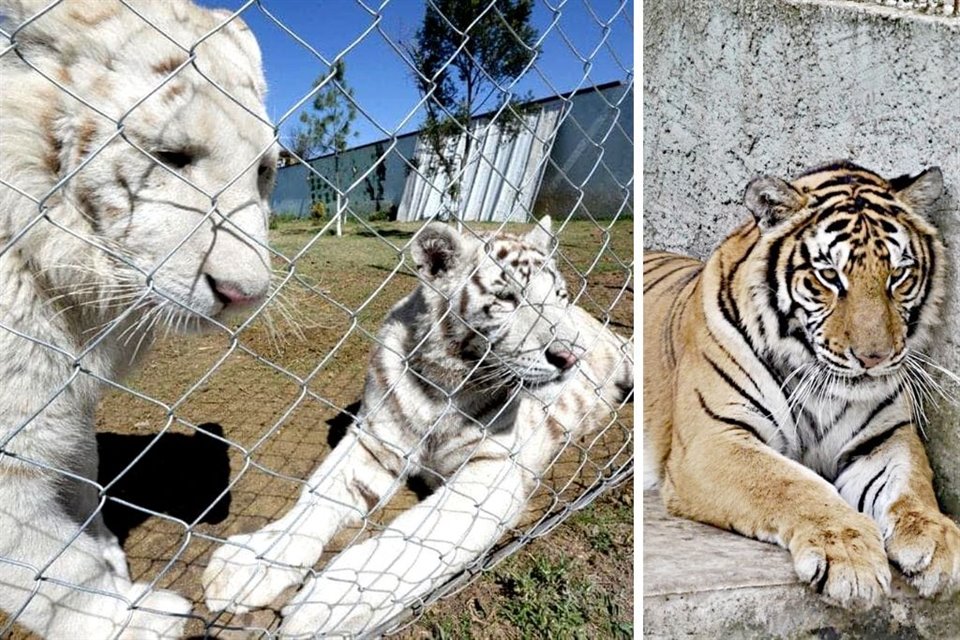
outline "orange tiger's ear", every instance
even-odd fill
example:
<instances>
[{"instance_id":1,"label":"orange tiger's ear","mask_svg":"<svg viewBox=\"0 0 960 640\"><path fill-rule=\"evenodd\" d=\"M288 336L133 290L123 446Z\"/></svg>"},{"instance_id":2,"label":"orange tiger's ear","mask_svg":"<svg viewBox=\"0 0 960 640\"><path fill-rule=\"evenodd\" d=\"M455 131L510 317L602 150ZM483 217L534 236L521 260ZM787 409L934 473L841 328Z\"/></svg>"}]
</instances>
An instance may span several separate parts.
<instances>
[{"instance_id":1,"label":"orange tiger's ear","mask_svg":"<svg viewBox=\"0 0 960 640\"><path fill-rule=\"evenodd\" d=\"M794 215L806 205L806 198L791 185L787 182L779 178L771 176L764 176L752 180L747 186L744 196L744 203L754 216L762 230L766 230L775 226Z\"/></svg>"},{"instance_id":2,"label":"orange tiger's ear","mask_svg":"<svg viewBox=\"0 0 960 640\"><path fill-rule=\"evenodd\" d=\"M431 280L441 277L458 263L462 249L462 237L446 223L432 222L422 229L415 239L411 249L413 259L421 276Z\"/></svg>"},{"instance_id":3,"label":"orange tiger's ear","mask_svg":"<svg viewBox=\"0 0 960 640\"><path fill-rule=\"evenodd\" d=\"M902 175L889 181L891 188L896 194L898 198L909 206L918 214L924 215L943 193L943 176L939 167L930 167L916 176Z\"/></svg>"}]
</instances>

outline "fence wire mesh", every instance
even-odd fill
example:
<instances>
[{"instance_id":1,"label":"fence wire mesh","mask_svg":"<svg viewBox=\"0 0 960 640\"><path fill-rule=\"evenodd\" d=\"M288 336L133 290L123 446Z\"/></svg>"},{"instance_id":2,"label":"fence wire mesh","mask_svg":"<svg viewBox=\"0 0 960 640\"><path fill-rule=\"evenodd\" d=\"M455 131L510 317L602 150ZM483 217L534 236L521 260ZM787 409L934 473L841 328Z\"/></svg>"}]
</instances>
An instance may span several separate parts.
<instances>
[{"instance_id":1,"label":"fence wire mesh","mask_svg":"<svg viewBox=\"0 0 960 640\"><path fill-rule=\"evenodd\" d=\"M527 60L510 77L487 76L490 93L484 115L454 125L446 147L458 159L456 170L440 179L421 135L413 152L402 152L404 136L431 107L444 116L457 116L438 99L438 76L424 76L410 47L384 26L394 2L352 4L367 20L354 38L332 55L268 0L248 0L218 12L183 2L131 0L0 0L0 283L0 637L135 637L146 629L163 636L253 637L340 631L370 635L399 632L437 599L450 595L633 474L632 406L603 394L617 367L631 368L629 341L613 349L609 372L589 380L579 369L613 332L630 341L633 333L632 169L611 140L631 142L633 64L609 46L612 29L634 30L629 2L541 3L535 8L546 18L528 42L509 29ZM360 405L363 388L379 377L371 352L395 353L380 329L393 306L418 287L448 302L435 316L418 318L434 336L467 315L466 286L481 279L479 266L466 271L455 293L412 262L411 251L431 251L427 222L440 217L468 244L492 250L485 233L529 233L542 213L551 215L558 246L544 244L566 281L569 300L603 323L574 365L591 404L563 416L545 415L576 395L567 383L552 404L541 397L535 426L498 432L494 424L525 390L489 379L487 414L458 404L463 388L409 365L420 344L403 354L403 370L440 409L406 449L365 423L384 406L410 401L408 384L388 380L378 403ZM332 87L380 139L371 161L342 175L299 153L283 130L323 91ZM393 123L355 96L333 70L370 39L379 42L424 90ZM267 24L327 72L272 119L266 114L260 55L245 20ZM279 158L334 195L324 216L282 219L268 213ZM471 22L443 13L452 4L428 1L424 6L461 39L435 66L454 73L464 59L483 75L469 43L486 19L508 25L515 2L473 2ZM394 202L406 214L370 215L371 181L391 157L403 167L403 191L420 189L420 204ZM217 549L251 552L244 579L217 593L226 610L211 610L210 578L203 575ZM522 324L521 306L536 310L523 339L546 320L554 343L570 346L589 331L577 324L570 338L544 300L526 300L502 324ZM560 43L578 66L575 86L560 86L539 53L550 42ZM590 90L594 60L608 54L621 72L618 92ZM550 118L523 99L521 79L533 75L555 95ZM461 344L483 342L478 363L497 358L496 339L467 322ZM588 122L574 106L587 93L605 114ZM597 38L584 44L572 30L570 16L588 20ZM278 592L253 606L248 588L273 580ZM445 429L451 417L480 435L473 443ZM568 156L557 156L562 127L576 133ZM268 541L233 538L276 523ZM537 194L552 179L564 197ZM490 218L470 215L493 197ZM422 452L439 450L451 456L437 462ZM495 154L507 147L517 169ZM332 463L347 441L346 464Z\"/></svg>"}]
</instances>

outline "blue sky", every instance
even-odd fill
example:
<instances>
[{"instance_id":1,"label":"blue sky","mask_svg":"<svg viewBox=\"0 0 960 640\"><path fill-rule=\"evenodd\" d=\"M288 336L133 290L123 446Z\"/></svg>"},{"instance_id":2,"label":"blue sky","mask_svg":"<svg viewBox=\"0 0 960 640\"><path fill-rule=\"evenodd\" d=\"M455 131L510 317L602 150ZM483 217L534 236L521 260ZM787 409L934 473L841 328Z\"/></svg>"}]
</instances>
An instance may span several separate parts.
<instances>
[{"instance_id":1,"label":"blue sky","mask_svg":"<svg viewBox=\"0 0 960 640\"><path fill-rule=\"evenodd\" d=\"M423 17L424 3L420 0L392 0L379 5L373 0L362 3L355 0L264 0L247 8L242 16L260 41L269 90L267 111L276 122L311 89L313 80L329 67L274 22L267 11L329 61L350 47L345 57L346 80L366 114L359 114L354 127L359 134L351 140L350 147L371 142L397 132L416 131L423 116L422 110L415 110L419 97L408 66L391 46L411 40ZM517 85L518 93L530 92L536 99L604 82L632 80L634 12L632 0L536 0L532 23L542 37L542 54L535 66ZM198 0L202 5L237 10L248 0ZM297 121L296 112L281 127L285 135ZM600 22L609 22L605 44L603 28Z\"/></svg>"}]
</instances>

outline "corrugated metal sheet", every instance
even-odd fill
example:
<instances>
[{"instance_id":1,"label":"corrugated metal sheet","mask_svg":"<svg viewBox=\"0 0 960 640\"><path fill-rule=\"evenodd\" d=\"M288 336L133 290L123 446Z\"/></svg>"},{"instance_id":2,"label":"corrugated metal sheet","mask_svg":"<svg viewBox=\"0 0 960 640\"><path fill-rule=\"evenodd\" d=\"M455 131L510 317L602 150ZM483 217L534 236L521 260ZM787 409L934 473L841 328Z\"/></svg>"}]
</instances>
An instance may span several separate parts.
<instances>
[{"instance_id":1,"label":"corrugated metal sheet","mask_svg":"<svg viewBox=\"0 0 960 640\"><path fill-rule=\"evenodd\" d=\"M555 103L524 116L524 124L515 136L507 136L497 121L479 120L472 121L470 133L474 140L463 176L458 206L458 218L471 221L528 221L532 215L533 206L557 130L563 104ZM398 213L398 220L409 221L430 218L449 212L456 205L444 194L448 181L446 174L438 168L435 156L423 141L417 141L414 163L419 169L408 174ZM457 157L463 157L466 144L466 133L455 140Z\"/></svg>"}]
</instances>

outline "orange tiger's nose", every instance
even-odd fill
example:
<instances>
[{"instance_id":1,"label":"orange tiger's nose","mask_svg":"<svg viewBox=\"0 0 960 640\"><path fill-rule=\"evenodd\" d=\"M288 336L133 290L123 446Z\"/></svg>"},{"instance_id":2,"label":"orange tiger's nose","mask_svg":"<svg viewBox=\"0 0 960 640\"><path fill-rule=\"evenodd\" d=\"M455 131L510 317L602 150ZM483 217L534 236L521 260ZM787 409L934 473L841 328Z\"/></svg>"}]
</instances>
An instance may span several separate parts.
<instances>
[{"instance_id":1,"label":"orange tiger's nose","mask_svg":"<svg viewBox=\"0 0 960 640\"><path fill-rule=\"evenodd\" d=\"M892 355L892 349L884 352L871 352L864 354L859 353L855 351L852 352L854 356L862 365L866 369L872 368L884 361Z\"/></svg>"}]
</instances>

